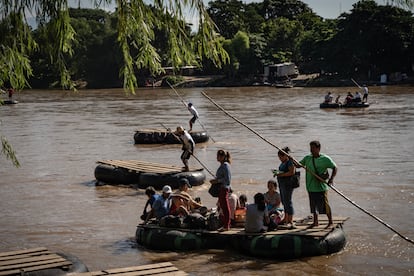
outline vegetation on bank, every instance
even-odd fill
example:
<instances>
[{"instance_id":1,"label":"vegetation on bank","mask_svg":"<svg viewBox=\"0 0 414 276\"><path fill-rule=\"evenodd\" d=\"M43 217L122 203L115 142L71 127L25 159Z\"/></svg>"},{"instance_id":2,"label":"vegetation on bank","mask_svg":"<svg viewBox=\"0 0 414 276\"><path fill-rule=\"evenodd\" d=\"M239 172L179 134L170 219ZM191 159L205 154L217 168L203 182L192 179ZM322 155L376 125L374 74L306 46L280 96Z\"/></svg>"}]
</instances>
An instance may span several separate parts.
<instances>
[{"instance_id":1,"label":"vegetation on bank","mask_svg":"<svg viewBox=\"0 0 414 276\"><path fill-rule=\"evenodd\" d=\"M91 88L125 87L133 91L133 87L144 85L150 76L158 80L164 76L163 68L193 65L199 68L193 75L225 75L223 83L232 84L250 83L263 73L263 65L291 61L297 64L301 73L319 73L322 81L333 77L345 79L351 78L378 81L381 74L394 75L399 72L411 75L414 62L414 19L412 13L396 6L379 5L373 0L358 1L349 13L345 13L336 19L324 19L314 13L305 3L298 1L267 0L247 4L234 0L218 0L210 2L202 15L208 27L202 26L195 33L177 11L168 13L164 2L134 6L126 1L113 12L108 12L98 9L64 9L64 1L41 1L58 3L54 6L34 6L39 9L47 7L46 11L40 12L38 27L33 30L16 13L8 12L3 18L0 25L3 64L9 65L0 69L0 86L11 84L18 88L29 87L38 88L84 86ZM211 18L218 27L215 34ZM400 1L409 4L413 1ZM174 74L180 75L179 69ZM35 3L40 1L27 1Z\"/></svg>"}]
</instances>

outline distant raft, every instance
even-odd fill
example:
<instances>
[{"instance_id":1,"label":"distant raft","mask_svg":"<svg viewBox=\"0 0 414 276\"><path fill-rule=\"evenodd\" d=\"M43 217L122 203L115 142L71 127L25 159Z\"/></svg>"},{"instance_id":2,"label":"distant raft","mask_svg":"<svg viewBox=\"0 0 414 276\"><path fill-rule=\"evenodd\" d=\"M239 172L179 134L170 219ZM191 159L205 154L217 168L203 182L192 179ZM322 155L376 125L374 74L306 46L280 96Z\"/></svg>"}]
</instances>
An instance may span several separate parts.
<instances>
[{"instance_id":1,"label":"distant raft","mask_svg":"<svg viewBox=\"0 0 414 276\"><path fill-rule=\"evenodd\" d=\"M276 231L261 233L246 233L243 228L233 228L229 231L224 232L212 231L205 229L193 229L173 228L163 227L156 225L146 224L138 225L136 231L136 239L138 244L151 249L167 251L188 251L208 249L231 249L250 256L274 259L294 259L313 256L327 255L341 251L346 246L346 239L342 224L348 218L340 218L334 218L334 224L328 227L327 222L320 220L320 226L309 229L311 222L296 222L297 229L285 229L281 228Z\"/></svg>"},{"instance_id":2,"label":"distant raft","mask_svg":"<svg viewBox=\"0 0 414 276\"><path fill-rule=\"evenodd\" d=\"M179 144L182 142L178 138L173 135L171 131L155 129L146 129L141 130L137 130L134 135L135 144ZM195 143L201 143L206 142L210 139L206 131L192 131L190 133Z\"/></svg>"},{"instance_id":3,"label":"distant raft","mask_svg":"<svg viewBox=\"0 0 414 276\"><path fill-rule=\"evenodd\" d=\"M2 103L4 105L10 105L16 104L20 103L16 100L3 100Z\"/></svg>"},{"instance_id":4,"label":"distant raft","mask_svg":"<svg viewBox=\"0 0 414 276\"><path fill-rule=\"evenodd\" d=\"M180 178L186 178L192 186L202 185L206 178L203 168L190 168L190 171L184 172L180 167L136 160L102 160L97 162L98 164L94 172L97 184L128 185L136 186L141 189L145 189L149 186L153 186L156 190L161 190L164 185L169 185L174 189L178 189Z\"/></svg>"},{"instance_id":5,"label":"distant raft","mask_svg":"<svg viewBox=\"0 0 414 276\"><path fill-rule=\"evenodd\" d=\"M370 106L369 103L363 102L354 102L345 104L337 103L322 103L320 104L320 108L365 108Z\"/></svg>"}]
</instances>

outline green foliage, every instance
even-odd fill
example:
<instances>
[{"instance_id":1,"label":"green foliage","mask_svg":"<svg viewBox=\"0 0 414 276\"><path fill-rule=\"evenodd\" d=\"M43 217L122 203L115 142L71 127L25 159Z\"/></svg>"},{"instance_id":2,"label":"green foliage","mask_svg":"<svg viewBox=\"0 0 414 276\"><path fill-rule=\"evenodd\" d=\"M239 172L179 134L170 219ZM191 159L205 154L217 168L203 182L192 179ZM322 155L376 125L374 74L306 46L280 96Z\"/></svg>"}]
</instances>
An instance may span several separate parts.
<instances>
[{"instance_id":1,"label":"green foliage","mask_svg":"<svg viewBox=\"0 0 414 276\"><path fill-rule=\"evenodd\" d=\"M367 78L373 75L376 76L383 73L389 73L397 71L403 71L410 72L413 61L414 21L412 13L393 6L378 6L375 1L360 1L354 5L354 7L350 14L345 14L339 19L338 26L338 33L324 45L325 51L325 61L324 68L332 72L337 72L341 74L350 76L355 75Z\"/></svg>"},{"instance_id":2,"label":"green foliage","mask_svg":"<svg viewBox=\"0 0 414 276\"><path fill-rule=\"evenodd\" d=\"M124 81L124 88L133 94L137 85L136 70L147 69L153 74L162 73L162 61L158 52L154 45L154 30L164 29L168 35L168 62L175 67L191 64L197 64L204 58L212 59L216 66L220 66L229 59L217 38L216 28L205 9L202 0L161 0L153 1L152 7L142 0L134 1L123 0L119 1L93 1L96 7L113 2L117 4L117 40L123 63L119 72ZM32 74L29 62L21 62L23 57L28 57L36 44L27 28L26 10L35 15L38 29L38 38L43 41L42 46L44 53L48 53L48 57L41 59L38 65L44 68L48 67L49 71L59 71L59 83L64 88L74 89L74 85L71 79L72 74L83 75L79 70L80 65L72 64L68 67L76 47L78 38L71 20L67 0L40 0L16 1L0 0L2 24L4 24L4 18L11 18L12 28L3 29L2 42L2 55L9 66L2 65L0 71L2 78L1 83L8 81L18 85L14 88L22 88L27 86L27 78ZM183 14L184 10L197 13L199 17L199 31L197 36L191 36ZM7 76L12 74L19 62L28 66L17 72L19 79ZM77 29L81 34L85 25L78 19ZM100 14L96 13L92 19L96 21L101 20ZM83 17L79 13L77 17ZM52 73L49 77L54 77Z\"/></svg>"},{"instance_id":3,"label":"green foliage","mask_svg":"<svg viewBox=\"0 0 414 276\"><path fill-rule=\"evenodd\" d=\"M170 84L171 85L173 86L184 81L184 80L183 76L177 75L172 75L170 76L166 76L162 81L162 86L167 86L168 88Z\"/></svg>"},{"instance_id":4,"label":"green foliage","mask_svg":"<svg viewBox=\"0 0 414 276\"><path fill-rule=\"evenodd\" d=\"M2 148L1 152L7 159L11 160L11 161L15 167L20 167L20 164L17 158L14 150L11 145L4 136L0 136L1 144L2 144Z\"/></svg>"}]
</instances>

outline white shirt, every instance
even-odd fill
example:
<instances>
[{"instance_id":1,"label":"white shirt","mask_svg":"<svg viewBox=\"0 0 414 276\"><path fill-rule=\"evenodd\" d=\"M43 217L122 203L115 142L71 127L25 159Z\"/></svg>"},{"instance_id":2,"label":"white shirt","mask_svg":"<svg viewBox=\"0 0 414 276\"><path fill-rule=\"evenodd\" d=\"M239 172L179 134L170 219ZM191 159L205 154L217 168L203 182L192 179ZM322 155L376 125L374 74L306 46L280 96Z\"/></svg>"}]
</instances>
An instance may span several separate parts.
<instances>
[{"instance_id":1,"label":"white shirt","mask_svg":"<svg viewBox=\"0 0 414 276\"><path fill-rule=\"evenodd\" d=\"M184 129L184 133L179 137L182 139L185 149L193 151L195 144L195 143L190 134L185 130Z\"/></svg>"},{"instance_id":2,"label":"white shirt","mask_svg":"<svg viewBox=\"0 0 414 276\"><path fill-rule=\"evenodd\" d=\"M197 111L194 107L193 105L190 107L188 107L189 112L194 116L196 116L198 119L199 115Z\"/></svg>"}]
</instances>

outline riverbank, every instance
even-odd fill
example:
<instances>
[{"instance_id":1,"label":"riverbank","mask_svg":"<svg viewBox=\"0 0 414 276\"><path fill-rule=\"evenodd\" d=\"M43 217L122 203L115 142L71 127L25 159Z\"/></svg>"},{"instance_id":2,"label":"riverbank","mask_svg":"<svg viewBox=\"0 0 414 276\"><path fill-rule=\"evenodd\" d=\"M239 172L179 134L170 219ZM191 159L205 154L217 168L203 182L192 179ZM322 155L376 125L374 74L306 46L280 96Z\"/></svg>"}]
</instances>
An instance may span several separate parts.
<instances>
[{"instance_id":1,"label":"riverbank","mask_svg":"<svg viewBox=\"0 0 414 276\"><path fill-rule=\"evenodd\" d=\"M258 81L253 78L235 79L229 79L222 75L213 75L211 76L183 76L183 81L174 85L177 87L234 87L251 86ZM292 80L293 86L296 87L354 87L357 85L349 78L344 78L336 76L313 74L303 74ZM369 86L392 85L414 85L414 77L410 77L406 79L398 82L379 83L379 81L371 80L357 80L358 84L361 85L365 84Z\"/></svg>"}]
</instances>

